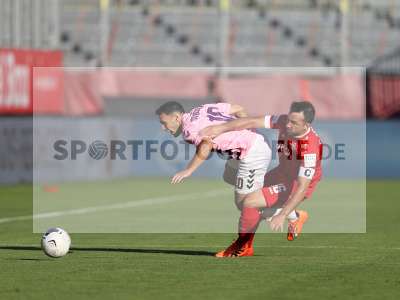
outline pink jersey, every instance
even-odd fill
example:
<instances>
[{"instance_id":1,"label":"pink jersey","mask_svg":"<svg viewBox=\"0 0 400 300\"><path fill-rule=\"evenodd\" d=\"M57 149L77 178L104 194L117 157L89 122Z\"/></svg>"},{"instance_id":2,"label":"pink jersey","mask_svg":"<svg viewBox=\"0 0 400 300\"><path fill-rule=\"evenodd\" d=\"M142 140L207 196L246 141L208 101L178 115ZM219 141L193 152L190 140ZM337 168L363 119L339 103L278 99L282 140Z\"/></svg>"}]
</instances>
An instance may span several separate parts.
<instances>
[{"instance_id":1,"label":"pink jersey","mask_svg":"<svg viewBox=\"0 0 400 300\"><path fill-rule=\"evenodd\" d=\"M231 106L229 103L217 103L215 104L206 104L196 108L189 112L183 115L183 124L182 126L183 136L186 142L197 145L201 143L202 139L199 135L199 131L207 126L221 124L236 118L229 114ZM213 149L217 151L228 152L240 159L244 158L253 144L258 134L249 130L242 130L240 131L233 131L224 133L213 139Z\"/></svg>"}]
</instances>

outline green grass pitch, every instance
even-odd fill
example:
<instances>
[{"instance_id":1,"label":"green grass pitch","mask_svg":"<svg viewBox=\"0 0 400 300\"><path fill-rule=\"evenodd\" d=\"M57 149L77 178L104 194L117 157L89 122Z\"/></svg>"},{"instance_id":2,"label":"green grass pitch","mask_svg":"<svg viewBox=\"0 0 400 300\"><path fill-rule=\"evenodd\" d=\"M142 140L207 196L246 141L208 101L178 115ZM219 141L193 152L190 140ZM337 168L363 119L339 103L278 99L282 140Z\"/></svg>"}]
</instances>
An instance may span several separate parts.
<instances>
[{"instance_id":1,"label":"green grass pitch","mask_svg":"<svg viewBox=\"0 0 400 300\"><path fill-rule=\"evenodd\" d=\"M80 233L72 234L73 246L70 254L60 259L52 259L45 256L40 249L40 234L32 234L32 220L28 218L1 223L3 219L32 215L32 188L28 186L0 187L0 300L2 299L208 299L400 299L400 203L398 197L399 181L369 181L367 185L367 234L304 234L296 242L287 242L284 234L260 234L256 237L255 256L236 259L216 259L210 255L229 244L236 235L228 233L222 234L191 233L181 234L86 234ZM151 189L152 196L161 196L165 194L184 193L193 188L204 189L221 188L220 182L194 180L173 190ZM321 187L313 201L317 202L324 198L334 201L341 197L340 191L327 184ZM147 185L143 179L133 180L124 182L135 191ZM234 205L227 195L223 200L227 208ZM332 216L340 215L340 211L332 208ZM343 184L347 189L351 189L352 181ZM106 191L100 188L99 193L108 197ZM163 203L166 209L174 204ZM341 214L352 213L350 208ZM134 195L139 199L145 196L140 194ZM61 185L59 194L66 188Z\"/></svg>"}]
</instances>

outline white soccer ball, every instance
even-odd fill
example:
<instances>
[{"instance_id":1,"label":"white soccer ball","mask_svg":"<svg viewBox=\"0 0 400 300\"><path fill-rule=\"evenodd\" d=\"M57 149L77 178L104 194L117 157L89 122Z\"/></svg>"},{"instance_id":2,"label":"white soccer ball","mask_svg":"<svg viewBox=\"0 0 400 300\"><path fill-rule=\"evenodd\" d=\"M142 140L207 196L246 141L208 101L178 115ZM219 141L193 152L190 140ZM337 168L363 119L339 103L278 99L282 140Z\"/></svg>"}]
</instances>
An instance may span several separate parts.
<instances>
[{"instance_id":1,"label":"white soccer ball","mask_svg":"<svg viewBox=\"0 0 400 300\"><path fill-rule=\"evenodd\" d=\"M41 245L44 252L48 256L56 258L64 256L68 253L71 244L71 240L69 234L64 230L60 228L49 228L46 232L42 237L41 241Z\"/></svg>"}]
</instances>

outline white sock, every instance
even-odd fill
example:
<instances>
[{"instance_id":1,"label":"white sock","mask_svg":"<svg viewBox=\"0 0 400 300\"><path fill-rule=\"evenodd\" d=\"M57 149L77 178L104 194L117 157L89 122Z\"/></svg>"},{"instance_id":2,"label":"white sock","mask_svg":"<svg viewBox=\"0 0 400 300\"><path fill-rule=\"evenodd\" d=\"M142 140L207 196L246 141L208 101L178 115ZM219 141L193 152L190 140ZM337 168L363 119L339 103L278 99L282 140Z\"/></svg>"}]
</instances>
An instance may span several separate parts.
<instances>
[{"instance_id":1,"label":"white sock","mask_svg":"<svg viewBox=\"0 0 400 300\"><path fill-rule=\"evenodd\" d=\"M263 218L266 218L268 222L274 216L278 215L282 210L282 208L275 209L273 208L265 208L263 211ZM298 219L295 209L288 215L287 219L290 221L294 221Z\"/></svg>"},{"instance_id":2,"label":"white sock","mask_svg":"<svg viewBox=\"0 0 400 300\"><path fill-rule=\"evenodd\" d=\"M294 210L287 216L289 217L287 217L289 221L296 221L298 218L297 214L295 210Z\"/></svg>"}]
</instances>

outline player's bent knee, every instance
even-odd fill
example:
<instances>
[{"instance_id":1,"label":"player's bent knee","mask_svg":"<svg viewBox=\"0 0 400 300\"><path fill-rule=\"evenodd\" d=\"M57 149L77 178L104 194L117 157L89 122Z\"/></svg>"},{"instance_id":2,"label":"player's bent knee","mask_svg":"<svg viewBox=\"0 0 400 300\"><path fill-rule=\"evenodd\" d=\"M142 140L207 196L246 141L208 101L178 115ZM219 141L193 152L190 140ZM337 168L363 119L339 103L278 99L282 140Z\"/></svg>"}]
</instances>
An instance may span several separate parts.
<instances>
[{"instance_id":1,"label":"player's bent knee","mask_svg":"<svg viewBox=\"0 0 400 300\"><path fill-rule=\"evenodd\" d=\"M243 208L243 201L235 201L235 204L238 210L241 211Z\"/></svg>"},{"instance_id":2,"label":"player's bent knee","mask_svg":"<svg viewBox=\"0 0 400 300\"><path fill-rule=\"evenodd\" d=\"M261 190L250 193L251 194L246 195L242 202L243 206L243 207L258 208L262 208L266 207L266 203L265 201L262 193Z\"/></svg>"},{"instance_id":3,"label":"player's bent knee","mask_svg":"<svg viewBox=\"0 0 400 300\"><path fill-rule=\"evenodd\" d=\"M246 194L242 194L235 192L235 203L242 203L245 198L246 200L247 195Z\"/></svg>"},{"instance_id":4,"label":"player's bent knee","mask_svg":"<svg viewBox=\"0 0 400 300\"><path fill-rule=\"evenodd\" d=\"M259 208L259 205L252 199L248 199L250 200L245 200L243 203L243 207L252 208Z\"/></svg>"}]
</instances>

